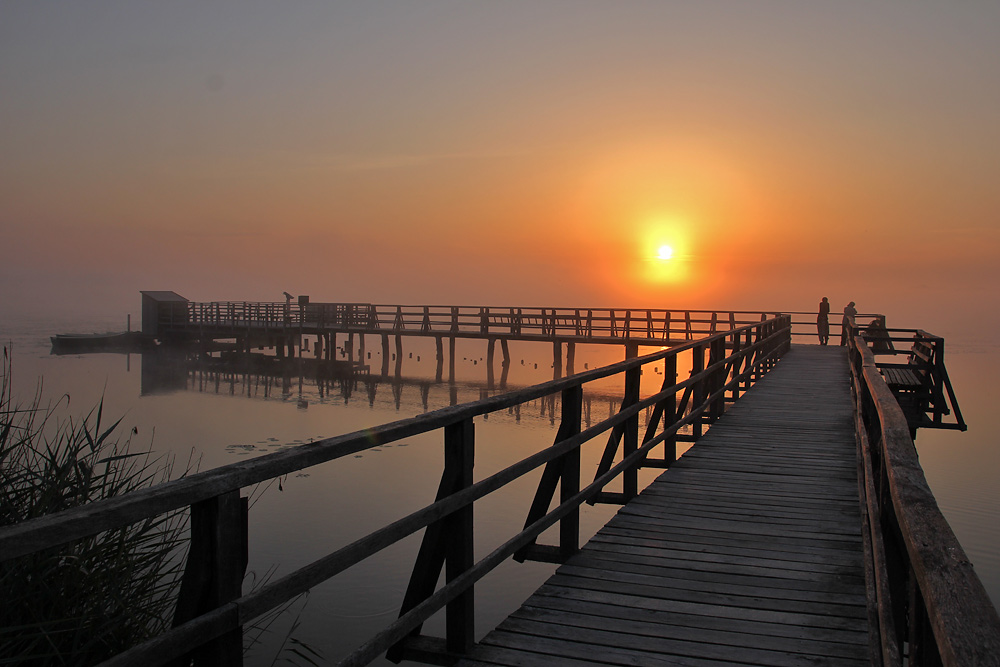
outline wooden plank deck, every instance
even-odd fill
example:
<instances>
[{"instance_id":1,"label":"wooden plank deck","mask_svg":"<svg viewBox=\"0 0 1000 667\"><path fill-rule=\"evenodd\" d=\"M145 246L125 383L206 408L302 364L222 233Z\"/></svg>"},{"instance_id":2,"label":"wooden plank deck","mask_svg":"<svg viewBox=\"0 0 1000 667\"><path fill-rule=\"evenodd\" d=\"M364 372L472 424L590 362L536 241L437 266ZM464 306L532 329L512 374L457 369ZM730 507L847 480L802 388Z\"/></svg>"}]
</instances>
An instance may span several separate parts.
<instances>
[{"instance_id":1,"label":"wooden plank deck","mask_svg":"<svg viewBox=\"0 0 1000 667\"><path fill-rule=\"evenodd\" d=\"M868 633L851 397L846 352L840 347L794 346L778 366L746 394L671 468L624 508L576 555L560 568L523 606L484 638L460 665L692 665L859 665L868 664Z\"/></svg>"}]
</instances>

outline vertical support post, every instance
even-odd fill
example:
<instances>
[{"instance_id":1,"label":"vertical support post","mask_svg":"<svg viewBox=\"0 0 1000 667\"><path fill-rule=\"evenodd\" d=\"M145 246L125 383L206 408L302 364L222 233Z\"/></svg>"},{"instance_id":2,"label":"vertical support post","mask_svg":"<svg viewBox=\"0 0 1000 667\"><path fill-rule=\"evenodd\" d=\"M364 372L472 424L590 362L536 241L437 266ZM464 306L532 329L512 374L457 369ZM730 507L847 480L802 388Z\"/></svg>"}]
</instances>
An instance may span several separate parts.
<instances>
[{"instance_id":1,"label":"vertical support post","mask_svg":"<svg viewBox=\"0 0 1000 667\"><path fill-rule=\"evenodd\" d=\"M456 349L456 338L452 335L449 339L449 383L455 383Z\"/></svg>"},{"instance_id":2,"label":"vertical support post","mask_svg":"<svg viewBox=\"0 0 1000 667\"><path fill-rule=\"evenodd\" d=\"M397 377L401 375L402 357L403 352L402 347L402 336L398 333L395 337L395 344L396 356L394 373Z\"/></svg>"},{"instance_id":3,"label":"vertical support post","mask_svg":"<svg viewBox=\"0 0 1000 667\"><path fill-rule=\"evenodd\" d=\"M553 379L560 379L562 376L562 345L560 341L553 341Z\"/></svg>"},{"instance_id":4,"label":"vertical support post","mask_svg":"<svg viewBox=\"0 0 1000 667\"><path fill-rule=\"evenodd\" d=\"M451 582L474 565L474 540L473 507L470 503L426 527L400 611L400 617L433 594L443 567L447 583ZM444 469L435 499L440 500L473 484L475 440L473 420L470 418L444 426ZM474 593L471 587L446 605L446 651L461 653L467 652L474 644ZM386 655L389 660L397 663L406 657L406 638L390 648ZM417 626L409 636L416 637L420 635L421 626Z\"/></svg>"},{"instance_id":5,"label":"vertical support post","mask_svg":"<svg viewBox=\"0 0 1000 667\"><path fill-rule=\"evenodd\" d=\"M638 450L639 425L639 415L637 414L627 419L624 425L622 447L623 458L626 458ZM637 366L625 372L625 385L623 407L630 406L639 401L641 368ZM623 474L623 494L626 500L633 498L638 494L638 465L626 470ZM638 344L629 342L626 346L626 358L634 358L638 356Z\"/></svg>"},{"instance_id":6,"label":"vertical support post","mask_svg":"<svg viewBox=\"0 0 1000 667\"><path fill-rule=\"evenodd\" d=\"M355 348L354 335L353 331L348 333L347 348L347 358L349 362L353 362L354 358Z\"/></svg>"},{"instance_id":7,"label":"vertical support post","mask_svg":"<svg viewBox=\"0 0 1000 667\"><path fill-rule=\"evenodd\" d=\"M749 353L744 353L744 357L741 364L742 368L741 374L751 370L756 352ZM746 393L749 389L751 385L752 375L748 372L742 383L742 393ZM752 329L747 329L745 334L744 347L749 349L753 344L752 333Z\"/></svg>"},{"instance_id":8,"label":"vertical support post","mask_svg":"<svg viewBox=\"0 0 1000 667\"><path fill-rule=\"evenodd\" d=\"M567 342L567 357L566 372L567 376L575 374L575 342Z\"/></svg>"},{"instance_id":9,"label":"vertical support post","mask_svg":"<svg viewBox=\"0 0 1000 667\"><path fill-rule=\"evenodd\" d=\"M496 342L496 338L492 337L488 337L486 366L487 364L487 385L488 389L493 389L495 384L494 367L494 362Z\"/></svg>"},{"instance_id":10,"label":"vertical support post","mask_svg":"<svg viewBox=\"0 0 1000 667\"><path fill-rule=\"evenodd\" d=\"M738 400L740 393L740 383L735 381L740 372L741 362L741 352L742 348L740 335L734 332L731 336L730 346L733 358L731 366L734 383L730 391L730 400L734 401Z\"/></svg>"},{"instance_id":11,"label":"vertical support post","mask_svg":"<svg viewBox=\"0 0 1000 667\"><path fill-rule=\"evenodd\" d=\"M715 370L712 375L712 380L710 384L710 392L719 394L712 402L709 411L709 418L711 422L715 421L724 413L725 401L725 396L720 391L725 384L726 376L725 366L721 363L725 358L725 337L720 337L712 341L710 348L710 364L720 364L720 367Z\"/></svg>"},{"instance_id":12,"label":"vertical support post","mask_svg":"<svg viewBox=\"0 0 1000 667\"><path fill-rule=\"evenodd\" d=\"M435 336L436 360L436 368L435 381L441 383L443 378L443 364L444 360L443 345L443 340L441 336Z\"/></svg>"},{"instance_id":13,"label":"vertical support post","mask_svg":"<svg viewBox=\"0 0 1000 667\"><path fill-rule=\"evenodd\" d=\"M247 503L236 489L191 505L191 542L173 621L175 627L240 597L242 593L242 581L247 563ZM219 637L194 648L190 656L195 667L210 666L237 667L242 665L242 627L237 627ZM237 622L235 609L233 623Z\"/></svg>"},{"instance_id":14,"label":"vertical support post","mask_svg":"<svg viewBox=\"0 0 1000 667\"><path fill-rule=\"evenodd\" d=\"M561 414L560 439L571 437L581 432L582 407L582 384L563 390L561 398ZM564 503L578 493L580 489L581 457L581 447L577 447L563 455L560 483L560 504ZM559 550L562 557L567 558L579 550L580 528L579 506L561 520Z\"/></svg>"},{"instance_id":15,"label":"vertical support post","mask_svg":"<svg viewBox=\"0 0 1000 667\"><path fill-rule=\"evenodd\" d=\"M474 521L473 506L470 504L456 511L444 519L444 529L448 539L446 550L445 578L449 583L474 566ZM445 427L445 467L454 470L453 493L472 485L474 462L474 424L471 418ZM451 652L466 653L474 645L475 629L474 589L470 587L446 606L446 647Z\"/></svg>"},{"instance_id":16,"label":"vertical support post","mask_svg":"<svg viewBox=\"0 0 1000 667\"><path fill-rule=\"evenodd\" d=\"M389 340L388 334L381 334L382 354L381 375L386 378L389 374L389 359L390 355Z\"/></svg>"},{"instance_id":17,"label":"vertical support post","mask_svg":"<svg viewBox=\"0 0 1000 667\"><path fill-rule=\"evenodd\" d=\"M682 416L677 413L677 395L675 391L671 396L663 401L663 415L664 424L669 427ZM675 354L665 359L664 378L663 386L668 387L677 383L677 356ZM677 461L676 435L665 438L663 444L664 452L663 459L667 467Z\"/></svg>"},{"instance_id":18,"label":"vertical support post","mask_svg":"<svg viewBox=\"0 0 1000 667\"><path fill-rule=\"evenodd\" d=\"M692 364L691 375L694 376L702 372L705 367L705 349L704 345L698 345L692 348ZM705 394L705 381L703 380L696 383L693 387L691 405L693 409L698 409L704 400ZM693 439L696 441L702 435L702 424L704 417L700 416L691 423Z\"/></svg>"}]
</instances>

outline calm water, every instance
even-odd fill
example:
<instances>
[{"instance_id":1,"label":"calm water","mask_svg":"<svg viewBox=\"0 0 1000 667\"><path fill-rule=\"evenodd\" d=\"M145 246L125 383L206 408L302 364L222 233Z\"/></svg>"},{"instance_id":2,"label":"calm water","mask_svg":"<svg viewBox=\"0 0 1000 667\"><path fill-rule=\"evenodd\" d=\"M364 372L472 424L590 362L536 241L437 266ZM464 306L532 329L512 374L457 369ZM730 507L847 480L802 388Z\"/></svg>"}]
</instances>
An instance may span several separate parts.
<instances>
[{"instance_id":1,"label":"calm water","mask_svg":"<svg viewBox=\"0 0 1000 667\"><path fill-rule=\"evenodd\" d=\"M68 393L71 414L80 415L104 397L106 415L124 415L124 423L139 429L135 441L176 457L179 465L193 458L203 470L290 446L410 416L451 403L479 399L483 394L485 343L472 341L458 347L458 390L428 382L406 382L398 390L383 382L370 392L362 385L348 395L339 385L325 386L308 379L221 378L209 373L165 372L135 355L102 354L58 357L50 355L48 337L55 333L121 330L118 320L97 318L90 322L24 321L0 327L0 340L12 343L15 384L26 401L43 377L43 395L52 400ZM248 587L261 578L283 575L433 500L442 465L440 434L429 434L291 475L278 485L252 491ZM1000 348L948 340L948 367L970 430L966 433L921 430L917 443L924 469L940 504L996 604L1000 597L1000 543L997 538L1000 462L997 446L1000 424L990 380L1000 374ZM418 543L413 537L319 587L274 623L247 664L270 665L294 619L301 622L294 635L332 658L343 654L395 618ZM540 400L515 412L505 411L477 421L476 478L484 477L553 441L557 425L549 403ZM477 629L484 634L511 611L553 571L553 565L507 563L477 586ZM520 529L537 480L537 474L476 505L477 557L482 557ZM551 378L551 347L544 345L512 344L511 385L525 385ZM434 377L433 344L404 342L403 376L428 379ZM597 421L608 416L621 389L613 384L590 394L590 419ZM577 367L619 360L620 349L580 346ZM584 537L593 533L613 514L615 507L583 507ZM584 471L594 470L597 452L585 452ZM652 391L658 383L654 373L646 373L643 390ZM425 632L442 634L440 618L428 622ZM373 368L379 369L378 348L369 341Z\"/></svg>"}]
</instances>

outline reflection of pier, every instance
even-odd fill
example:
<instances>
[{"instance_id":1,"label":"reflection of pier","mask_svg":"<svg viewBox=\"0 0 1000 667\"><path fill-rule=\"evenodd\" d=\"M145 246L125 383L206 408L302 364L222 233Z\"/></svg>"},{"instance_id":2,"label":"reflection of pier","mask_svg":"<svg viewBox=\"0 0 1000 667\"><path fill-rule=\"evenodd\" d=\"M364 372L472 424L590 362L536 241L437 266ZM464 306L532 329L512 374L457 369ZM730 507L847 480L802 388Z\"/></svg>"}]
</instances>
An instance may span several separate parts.
<instances>
[{"instance_id":1,"label":"reflection of pier","mask_svg":"<svg viewBox=\"0 0 1000 667\"><path fill-rule=\"evenodd\" d=\"M213 357L167 348L142 354L141 394L149 395L184 391L265 399L275 398L294 399L304 408L312 401L321 401L335 397L347 404L353 401L365 401L372 408L383 391L391 392L393 407L399 411L403 405L419 406L426 413L434 406L452 405L489 398L507 389L479 381L464 381L460 383L443 383L425 378L398 376L383 377L358 371L357 367L341 362L330 365L327 361L307 358L281 359L265 355ZM601 415L611 416L619 409L621 398L614 393L589 388L583 393L582 418L587 427ZM557 392L528 403L511 405L506 412L518 423L524 410L554 425L558 420L559 400ZM648 421L652 410L647 408L641 423Z\"/></svg>"},{"instance_id":2,"label":"reflection of pier","mask_svg":"<svg viewBox=\"0 0 1000 667\"><path fill-rule=\"evenodd\" d=\"M455 381L456 339L479 339L487 342L486 363L487 384L494 385L496 349L499 343L501 358L501 382L511 363L509 341L532 341L552 344L553 378L575 373L576 344L599 344L625 346L627 357L637 356L639 346L667 346L676 345L768 319L777 313L753 311L499 307L481 306L415 306L345 303L311 303L307 296L285 303L237 302L191 302L172 292L143 292L143 332L162 341L192 340L204 343L221 340L233 340L237 349L269 348L280 358L300 355L312 345L312 357L333 360L339 347L348 361L369 359L365 337L378 336L381 344L381 375L389 376L391 360L397 377L401 372L404 336L434 339L437 381L444 379L445 340L448 340L448 381Z\"/></svg>"}]
</instances>

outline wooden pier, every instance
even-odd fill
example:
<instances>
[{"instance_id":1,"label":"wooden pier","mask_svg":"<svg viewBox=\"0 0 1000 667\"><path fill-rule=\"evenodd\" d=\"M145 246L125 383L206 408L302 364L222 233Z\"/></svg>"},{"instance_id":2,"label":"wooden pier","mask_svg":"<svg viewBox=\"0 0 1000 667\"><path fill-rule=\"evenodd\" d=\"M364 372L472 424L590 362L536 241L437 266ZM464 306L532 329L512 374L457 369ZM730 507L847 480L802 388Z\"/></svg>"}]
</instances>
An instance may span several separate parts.
<instances>
[{"instance_id":1,"label":"wooden pier","mask_svg":"<svg viewBox=\"0 0 1000 667\"><path fill-rule=\"evenodd\" d=\"M312 338L315 357L333 361L338 350L348 362L372 357L365 337L376 337L380 340L381 376L398 375L402 375L403 338L431 338L435 341L438 380L443 380L446 358L448 381L455 381L457 339L485 340L487 384L494 385L497 342L502 356L500 386L504 386L511 361L509 344L512 340L551 344L553 378L575 373L576 344L623 345L627 357L637 356L640 345L660 347L680 344L772 318L778 313L760 311L468 306L311 302L306 295L287 302L193 302L171 291L143 291L142 328L144 336L164 342L196 342L207 346L218 340L234 341L236 350L273 349L278 357L301 355L303 341Z\"/></svg>"},{"instance_id":2,"label":"wooden pier","mask_svg":"<svg viewBox=\"0 0 1000 667\"><path fill-rule=\"evenodd\" d=\"M795 346L776 368L753 387L674 465L628 504L515 613L480 642L460 665L618 664L623 665L870 665L857 463L849 369L845 347Z\"/></svg>"},{"instance_id":3,"label":"wooden pier","mask_svg":"<svg viewBox=\"0 0 1000 667\"><path fill-rule=\"evenodd\" d=\"M192 539L171 629L105 661L104 666L156 665L241 666L243 626L414 534L422 535L397 619L335 661L342 665L364 665L382 656L446 665L658 664L689 665L1000 665L1000 618L924 481L911 437L922 426L965 429L943 362L943 340L919 330L882 329L874 342L854 326L846 348L792 346L792 316L781 313L748 323L715 315L704 330L686 327L692 338L670 347L669 325L655 353L634 357L639 342L630 328L608 336L627 349L623 362L197 473L137 492L0 528L0 563L73 547L74 541L178 511L189 511ZM444 463L436 497L427 505L250 592L242 589L251 514L243 492L256 484L430 432L441 436ZM554 442L481 479L474 475L477 418L558 396L560 415ZM562 563L560 569L516 612L483 639L475 636L475 584L510 558ZM526 501L524 528L486 555L476 553L475 503L530 473L538 480L534 496ZM621 379L621 407L598 424L584 420L585 393L613 378ZM580 546L580 505L597 502L622 504L622 509L586 546ZM161 325L165 310L180 322L194 311L180 297L150 312ZM594 444L599 462L592 480L581 469L581 450ZM642 394L641 373L663 368L660 390ZM667 468L662 477L639 494L639 468ZM445 637L422 635L424 622L443 610ZM894 342L879 354L907 354L905 363L876 363L874 347ZM552 341L561 325L546 312L539 337ZM494 340L489 322L467 335ZM553 527L557 544L537 543ZM583 314L564 326L581 326Z\"/></svg>"}]
</instances>

